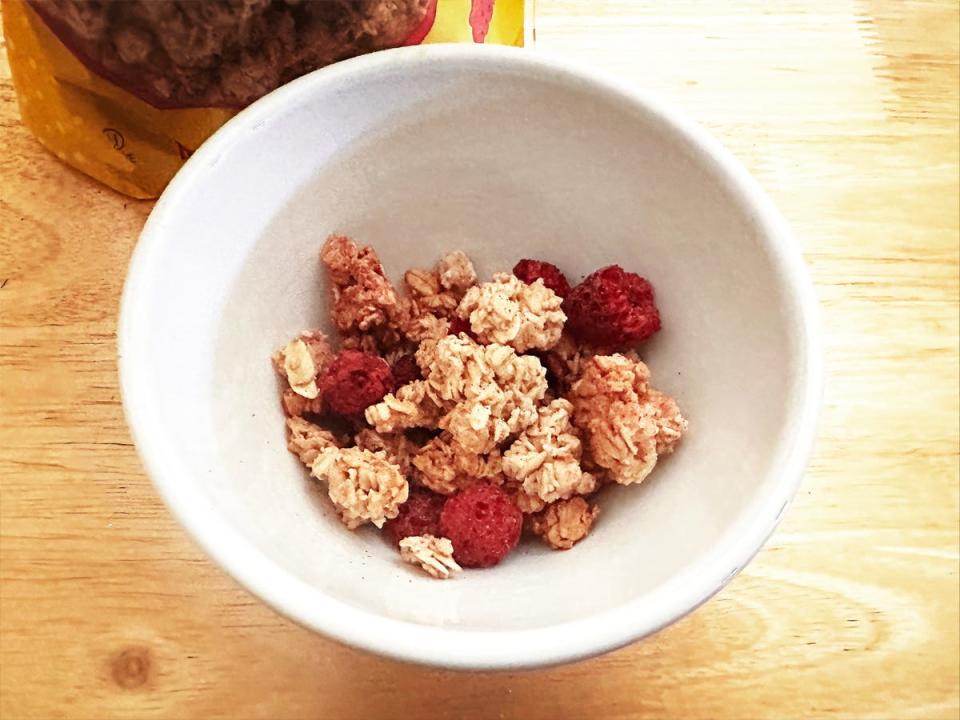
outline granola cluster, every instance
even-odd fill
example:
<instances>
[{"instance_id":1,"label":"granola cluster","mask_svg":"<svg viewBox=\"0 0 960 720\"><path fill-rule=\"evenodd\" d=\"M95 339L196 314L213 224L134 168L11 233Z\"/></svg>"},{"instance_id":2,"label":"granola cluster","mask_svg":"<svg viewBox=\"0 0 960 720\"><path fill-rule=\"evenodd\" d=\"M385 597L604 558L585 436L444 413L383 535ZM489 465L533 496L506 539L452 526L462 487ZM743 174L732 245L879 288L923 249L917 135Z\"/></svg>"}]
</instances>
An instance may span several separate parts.
<instances>
[{"instance_id":1,"label":"granola cluster","mask_svg":"<svg viewBox=\"0 0 960 720\"><path fill-rule=\"evenodd\" d=\"M385 325L398 306L398 298L392 284L386 277L378 257L372 247L359 247L347 237L334 235L327 240L321 252L321 260L327 269L333 293L332 321L341 333L366 332L374 328Z\"/></svg>"},{"instance_id":2,"label":"granola cluster","mask_svg":"<svg viewBox=\"0 0 960 720\"><path fill-rule=\"evenodd\" d=\"M559 340L566 317L561 308L562 299L539 278L530 285L510 274L499 273L494 275L492 281L472 288L467 292L457 311L460 318L468 322L472 331L480 342L508 345L521 352L534 349L547 350Z\"/></svg>"},{"instance_id":3,"label":"granola cluster","mask_svg":"<svg viewBox=\"0 0 960 720\"><path fill-rule=\"evenodd\" d=\"M585 479L580 463L582 452L581 440L571 422L572 403L564 399L557 399L539 409L536 421L523 431L504 454L503 469L505 475L519 484L519 491L548 503L582 493L582 486L591 484L592 477Z\"/></svg>"},{"instance_id":4,"label":"granola cluster","mask_svg":"<svg viewBox=\"0 0 960 720\"><path fill-rule=\"evenodd\" d=\"M311 473L317 478L328 482L329 496L345 525L352 530L369 521L380 529L386 520L396 517L400 506L408 498L409 486L399 467L388 460L385 452L373 452L355 447L351 448L328 447L319 451L311 466Z\"/></svg>"},{"instance_id":5,"label":"granola cluster","mask_svg":"<svg viewBox=\"0 0 960 720\"><path fill-rule=\"evenodd\" d=\"M671 453L687 425L675 402L664 394L649 387L649 370L643 362L618 354L606 356L595 355L585 362L580 378L572 385L569 395L574 409L573 420L583 433L594 463L605 470L613 481L625 485L642 482L654 468L660 455Z\"/></svg>"},{"instance_id":6,"label":"granola cluster","mask_svg":"<svg viewBox=\"0 0 960 720\"><path fill-rule=\"evenodd\" d=\"M401 300L393 322L395 329L410 343L417 344L430 339L436 340L448 334L457 309L465 292L477 282L476 272L469 258L462 251L454 251L442 257L431 270L411 269L404 274L404 283L408 292Z\"/></svg>"},{"instance_id":7,"label":"granola cluster","mask_svg":"<svg viewBox=\"0 0 960 720\"><path fill-rule=\"evenodd\" d=\"M462 570L453 557L453 545L449 539L435 537L431 535L405 537L400 540L399 545L401 557L406 562L417 565L428 574L437 579L446 579L454 572Z\"/></svg>"},{"instance_id":8,"label":"granola cluster","mask_svg":"<svg viewBox=\"0 0 960 720\"><path fill-rule=\"evenodd\" d=\"M565 331L567 315L574 312L583 324L592 313L619 332L620 317L628 330L656 312L650 283L613 265L603 271L626 288L643 287L643 296L619 293L613 306L603 307L603 286L579 293L553 264L522 260L513 274L499 273L481 284L469 258L460 251L448 253L431 268L407 270L400 293L390 282L375 251L336 234L327 240L320 255L332 289L331 319L341 339L338 353L319 330L304 331L275 353L272 360L282 381L281 402L287 421L288 447L327 489L332 504L348 529L367 524L387 528L403 559L435 578L446 578L463 568L492 566L516 546L521 525L551 548L565 550L587 537L599 511L592 497L605 483L637 484L647 477L660 459L673 451L688 426L674 399L650 386L650 371L631 348L585 345L582 330ZM589 305L569 304L579 296L589 296Z\"/></svg>"},{"instance_id":9,"label":"granola cluster","mask_svg":"<svg viewBox=\"0 0 960 720\"><path fill-rule=\"evenodd\" d=\"M553 502L545 511L533 515L530 524L533 533L540 537L552 548L562 550L569 549L588 535L594 521L599 513L599 507L590 505L582 496Z\"/></svg>"}]
</instances>

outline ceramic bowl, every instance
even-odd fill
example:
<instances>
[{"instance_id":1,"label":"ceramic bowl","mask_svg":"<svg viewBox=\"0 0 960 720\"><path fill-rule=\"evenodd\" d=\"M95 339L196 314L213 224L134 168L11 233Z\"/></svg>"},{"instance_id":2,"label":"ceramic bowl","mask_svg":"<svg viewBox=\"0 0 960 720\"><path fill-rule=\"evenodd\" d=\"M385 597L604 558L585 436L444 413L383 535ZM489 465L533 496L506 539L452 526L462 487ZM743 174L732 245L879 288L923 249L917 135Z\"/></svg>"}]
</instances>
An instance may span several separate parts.
<instances>
[{"instance_id":1,"label":"ceramic bowl","mask_svg":"<svg viewBox=\"0 0 960 720\"><path fill-rule=\"evenodd\" d=\"M274 91L226 124L192 157L156 204L131 261L122 303L119 342L124 407L145 468L173 513L210 557L254 594L304 626L368 651L450 668L519 668L562 662L602 652L644 637L695 609L741 570L771 533L800 482L813 439L822 381L815 304L800 252L772 202L732 156L697 125L638 89L528 51L462 46L423 46L383 52L333 65ZM329 232L345 233L376 247L389 273L432 264L444 251L459 248L471 255L482 278L510 268L521 256L551 260L573 279L613 262L652 279L665 328L641 348L656 385L675 396L691 425L681 447L639 487L612 487L601 494L602 515L589 538L566 553L529 541L493 570L468 571L441 583L413 570L371 527L350 533L338 520L322 491L285 447L284 425L270 353L303 328L327 327L327 290L317 251Z\"/></svg>"}]
</instances>

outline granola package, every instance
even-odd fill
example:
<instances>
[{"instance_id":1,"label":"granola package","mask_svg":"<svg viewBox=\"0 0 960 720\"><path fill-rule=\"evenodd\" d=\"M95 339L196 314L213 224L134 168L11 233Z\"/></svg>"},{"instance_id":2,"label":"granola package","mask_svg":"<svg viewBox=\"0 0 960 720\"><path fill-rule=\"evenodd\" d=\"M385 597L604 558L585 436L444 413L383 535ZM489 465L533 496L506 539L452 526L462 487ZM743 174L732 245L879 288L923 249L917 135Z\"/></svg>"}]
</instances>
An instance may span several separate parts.
<instances>
[{"instance_id":1,"label":"granola package","mask_svg":"<svg viewBox=\"0 0 960 720\"><path fill-rule=\"evenodd\" d=\"M491 43L520 46L531 36L532 0L160 0L0 0L9 61L23 122L43 145L65 162L121 192L137 198L155 198L187 158L214 131L240 109L279 86L310 71L353 56L397 46L439 42Z\"/></svg>"}]
</instances>

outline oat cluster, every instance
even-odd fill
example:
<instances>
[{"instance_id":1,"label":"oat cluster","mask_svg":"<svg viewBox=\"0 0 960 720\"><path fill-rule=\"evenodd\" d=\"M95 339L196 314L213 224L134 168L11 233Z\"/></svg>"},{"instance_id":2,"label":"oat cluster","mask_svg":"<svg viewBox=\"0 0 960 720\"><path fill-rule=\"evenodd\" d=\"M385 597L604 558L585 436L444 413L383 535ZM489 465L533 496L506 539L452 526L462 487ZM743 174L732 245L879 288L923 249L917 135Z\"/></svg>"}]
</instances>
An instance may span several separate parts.
<instances>
[{"instance_id":1,"label":"oat cluster","mask_svg":"<svg viewBox=\"0 0 960 720\"><path fill-rule=\"evenodd\" d=\"M446 579L454 572L461 571L460 567L454 559L452 542L446 538L440 538L430 535L406 537L400 540L399 545L401 557L404 561L418 566L428 574L437 579Z\"/></svg>"},{"instance_id":2,"label":"oat cluster","mask_svg":"<svg viewBox=\"0 0 960 720\"><path fill-rule=\"evenodd\" d=\"M661 455L669 454L688 425L674 401L664 394L649 387L649 370L643 362L618 354L593 356L584 363L580 377L572 386L568 396L573 404L573 422L582 431L593 462L605 471L614 482L625 485L642 482L652 471Z\"/></svg>"},{"instance_id":3,"label":"oat cluster","mask_svg":"<svg viewBox=\"0 0 960 720\"><path fill-rule=\"evenodd\" d=\"M548 350L559 340L566 317L561 309L562 299L539 279L532 284L527 284L511 274L499 273L494 275L492 281L474 287L467 291L457 311L459 317L468 322L472 331L480 342L507 345L520 352L531 350Z\"/></svg>"},{"instance_id":4,"label":"oat cluster","mask_svg":"<svg viewBox=\"0 0 960 720\"><path fill-rule=\"evenodd\" d=\"M553 502L546 510L533 516L530 525L533 533L541 537L550 547L560 550L568 549L588 535L594 521L599 513L599 507L590 505L582 496Z\"/></svg>"},{"instance_id":5,"label":"oat cluster","mask_svg":"<svg viewBox=\"0 0 960 720\"><path fill-rule=\"evenodd\" d=\"M587 536L599 512L592 496L606 483L637 484L647 477L660 459L673 451L688 426L674 399L650 386L650 371L633 350L587 346L565 331L564 300L551 289L567 282L553 265L531 261L527 264L538 272L551 268L548 286L542 276L501 274L481 283L469 258L459 250L446 254L430 269L408 269L399 292L390 282L375 251L336 234L324 244L320 256L332 289L331 319L340 337L340 355L320 331L303 331L274 354L273 363L282 380L281 403L287 419L288 447L326 488L334 508L350 530L367 523L380 527L398 516L412 489L441 501L483 484L526 515L528 531L552 548L566 550ZM402 559L438 579L460 570L451 538L418 534L398 540ZM392 370L394 381L379 374L372 398L357 403L357 379L365 358L381 358Z\"/></svg>"},{"instance_id":6,"label":"oat cluster","mask_svg":"<svg viewBox=\"0 0 960 720\"><path fill-rule=\"evenodd\" d=\"M327 447L319 451L311 466L311 472L317 479L327 481L329 496L345 525L352 530L368 521L379 528L386 520L396 517L400 506L408 498L409 486L399 467L388 460L385 452L373 452L355 447L349 448Z\"/></svg>"}]
</instances>

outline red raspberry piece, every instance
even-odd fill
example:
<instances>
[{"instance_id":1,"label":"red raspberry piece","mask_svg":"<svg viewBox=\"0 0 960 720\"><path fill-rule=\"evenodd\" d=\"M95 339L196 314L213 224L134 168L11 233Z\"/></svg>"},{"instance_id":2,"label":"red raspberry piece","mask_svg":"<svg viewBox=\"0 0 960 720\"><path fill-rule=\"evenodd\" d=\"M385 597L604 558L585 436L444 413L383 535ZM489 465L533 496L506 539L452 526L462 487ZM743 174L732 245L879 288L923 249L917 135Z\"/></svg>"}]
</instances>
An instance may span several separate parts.
<instances>
[{"instance_id":1,"label":"red raspberry piece","mask_svg":"<svg viewBox=\"0 0 960 720\"><path fill-rule=\"evenodd\" d=\"M654 300L654 289L647 280L634 273L624 271L620 266L613 265L595 271L574 288L565 299L562 307L567 316L566 328L579 341L603 347L627 346L646 339L659 330L661 326L660 316Z\"/></svg>"},{"instance_id":2,"label":"red raspberry piece","mask_svg":"<svg viewBox=\"0 0 960 720\"><path fill-rule=\"evenodd\" d=\"M354 416L363 412L368 406L378 402L395 387L389 365L381 358L375 355L354 350L342 350L333 361L320 381L320 390L326 406L332 412L345 417Z\"/></svg>"},{"instance_id":3,"label":"red raspberry piece","mask_svg":"<svg viewBox=\"0 0 960 720\"><path fill-rule=\"evenodd\" d=\"M441 535L451 540L454 548L454 557L459 564L465 567L489 567L495 565L515 547L519 540L523 523L522 513L506 493L497 487L489 484L476 484L446 499L440 518Z\"/></svg>"},{"instance_id":4,"label":"red raspberry piece","mask_svg":"<svg viewBox=\"0 0 960 720\"><path fill-rule=\"evenodd\" d=\"M392 372L395 386L400 387L416 380L422 379L422 375L414 354L408 354L397 359L392 368Z\"/></svg>"},{"instance_id":5,"label":"red raspberry piece","mask_svg":"<svg viewBox=\"0 0 960 720\"><path fill-rule=\"evenodd\" d=\"M529 259L521 259L514 267L512 272L518 279L530 285L538 279L542 279L545 286L551 289L563 299L570 293L571 287L567 279L557 266L548 262Z\"/></svg>"},{"instance_id":6,"label":"red raspberry piece","mask_svg":"<svg viewBox=\"0 0 960 720\"><path fill-rule=\"evenodd\" d=\"M400 506L397 517L386 522L384 527L397 545L402 538L428 534L440 537L440 515L446 501L446 497L421 488L412 489L406 502Z\"/></svg>"},{"instance_id":7,"label":"red raspberry piece","mask_svg":"<svg viewBox=\"0 0 960 720\"><path fill-rule=\"evenodd\" d=\"M450 323L449 334L456 335L463 333L467 334L471 339L477 342L477 338L475 334L472 330L469 321L463 319L455 316Z\"/></svg>"}]
</instances>

